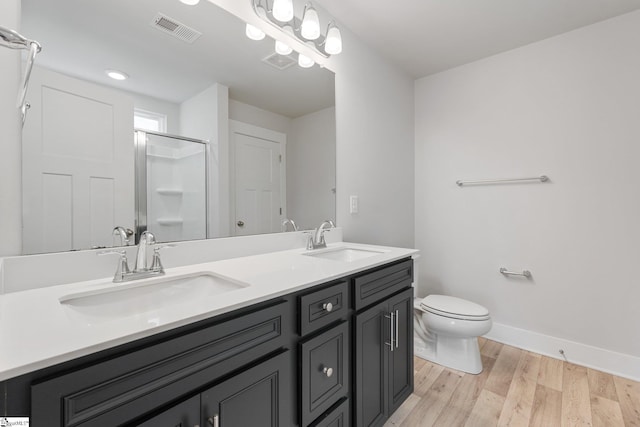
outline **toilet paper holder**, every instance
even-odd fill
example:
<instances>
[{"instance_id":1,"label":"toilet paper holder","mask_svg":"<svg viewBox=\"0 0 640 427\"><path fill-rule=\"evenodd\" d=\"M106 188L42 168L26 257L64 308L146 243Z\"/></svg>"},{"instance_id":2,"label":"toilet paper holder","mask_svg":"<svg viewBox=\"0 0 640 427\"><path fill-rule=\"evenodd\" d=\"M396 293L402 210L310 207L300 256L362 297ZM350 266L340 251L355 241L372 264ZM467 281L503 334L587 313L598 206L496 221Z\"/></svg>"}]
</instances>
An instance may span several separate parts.
<instances>
[{"instance_id":1,"label":"toilet paper holder","mask_svg":"<svg viewBox=\"0 0 640 427\"><path fill-rule=\"evenodd\" d=\"M532 276L531 272L527 270L523 270L522 272L518 272L510 271L503 267L499 269L500 273L506 276L513 275L518 276L522 276L527 278L531 278Z\"/></svg>"}]
</instances>

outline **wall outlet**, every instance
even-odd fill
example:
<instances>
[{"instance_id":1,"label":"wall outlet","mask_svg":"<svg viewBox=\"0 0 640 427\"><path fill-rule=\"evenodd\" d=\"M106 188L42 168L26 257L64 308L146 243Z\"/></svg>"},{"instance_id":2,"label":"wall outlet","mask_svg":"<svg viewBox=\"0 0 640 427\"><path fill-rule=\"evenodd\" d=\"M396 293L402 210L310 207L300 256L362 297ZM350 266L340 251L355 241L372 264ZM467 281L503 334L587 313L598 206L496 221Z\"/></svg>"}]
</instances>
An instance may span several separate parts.
<instances>
[{"instance_id":1,"label":"wall outlet","mask_svg":"<svg viewBox=\"0 0 640 427\"><path fill-rule=\"evenodd\" d=\"M351 195L350 198L350 214L357 214L359 209L358 202L358 196L354 195Z\"/></svg>"}]
</instances>

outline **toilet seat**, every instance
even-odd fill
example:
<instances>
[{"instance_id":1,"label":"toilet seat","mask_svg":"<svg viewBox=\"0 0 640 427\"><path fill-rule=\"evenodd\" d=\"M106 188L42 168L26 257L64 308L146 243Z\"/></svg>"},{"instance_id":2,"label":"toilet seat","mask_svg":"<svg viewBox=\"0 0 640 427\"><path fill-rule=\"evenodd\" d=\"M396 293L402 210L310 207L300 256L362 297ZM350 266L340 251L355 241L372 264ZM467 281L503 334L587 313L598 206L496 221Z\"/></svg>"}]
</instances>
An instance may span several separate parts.
<instances>
[{"instance_id":1,"label":"toilet seat","mask_svg":"<svg viewBox=\"0 0 640 427\"><path fill-rule=\"evenodd\" d=\"M460 320L481 321L488 320L490 317L488 310L484 307L478 304L459 298L442 295L429 295L420 302L420 309L433 314Z\"/></svg>"}]
</instances>

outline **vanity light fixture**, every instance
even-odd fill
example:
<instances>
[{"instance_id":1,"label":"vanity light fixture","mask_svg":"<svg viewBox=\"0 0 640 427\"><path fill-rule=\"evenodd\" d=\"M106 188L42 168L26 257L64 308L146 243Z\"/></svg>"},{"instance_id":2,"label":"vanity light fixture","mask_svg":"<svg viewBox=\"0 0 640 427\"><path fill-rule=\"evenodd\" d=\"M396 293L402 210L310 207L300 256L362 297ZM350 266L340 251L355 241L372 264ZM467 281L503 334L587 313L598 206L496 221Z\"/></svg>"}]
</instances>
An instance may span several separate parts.
<instances>
[{"instance_id":1,"label":"vanity light fixture","mask_svg":"<svg viewBox=\"0 0 640 427\"><path fill-rule=\"evenodd\" d=\"M284 23L291 21L294 17L294 13L293 0L274 0L272 9L273 17L277 20Z\"/></svg>"},{"instance_id":2,"label":"vanity light fixture","mask_svg":"<svg viewBox=\"0 0 640 427\"><path fill-rule=\"evenodd\" d=\"M299 52L298 57L298 65L303 68L309 68L314 66L315 64L314 60L305 55ZM311 47L313 47L313 43L311 42L309 42L305 43Z\"/></svg>"},{"instance_id":3,"label":"vanity light fixture","mask_svg":"<svg viewBox=\"0 0 640 427\"><path fill-rule=\"evenodd\" d=\"M298 65L303 68L308 68L312 67L315 63L312 59L301 53L299 53L298 56Z\"/></svg>"},{"instance_id":4,"label":"vanity light fixture","mask_svg":"<svg viewBox=\"0 0 640 427\"><path fill-rule=\"evenodd\" d=\"M321 31L321 20L317 10L310 2L294 4L296 0L250 0L255 13L264 21L277 28L288 36L298 40L310 46L320 55L327 58L331 55L342 53L342 39L340 31L332 18L328 17L329 22L324 37ZM291 52L286 48L291 48L287 42L282 40L276 42L276 50L279 54L286 55ZM296 17L295 10L302 14ZM301 55L309 59L307 55Z\"/></svg>"},{"instance_id":5,"label":"vanity light fixture","mask_svg":"<svg viewBox=\"0 0 640 427\"><path fill-rule=\"evenodd\" d=\"M182 4L193 6L198 4L200 0L179 0Z\"/></svg>"},{"instance_id":6,"label":"vanity light fixture","mask_svg":"<svg viewBox=\"0 0 640 427\"><path fill-rule=\"evenodd\" d=\"M303 37L308 40L316 40L320 35L320 27L319 18L317 12L311 3L307 3L304 9L300 32Z\"/></svg>"},{"instance_id":7,"label":"vanity light fixture","mask_svg":"<svg viewBox=\"0 0 640 427\"><path fill-rule=\"evenodd\" d=\"M276 39L275 44L275 50L278 54L283 55L288 55L292 53L293 49L286 43L282 41ZM292 27L288 25L287 25L283 27L283 31L293 37L294 35Z\"/></svg>"},{"instance_id":8,"label":"vanity light fixture","mask_svg":"<svg viewBox=\"0 0 640 427\"><path fill-rule=\"evenodd\" d=\"M109 69L104 71L107 75L107 76L115 80L122 81L128 79L129 76L125 73L121 71Z\"/></svg>"},{"instance_id":9,"label":"vanity light fixture","mask_svg":"<svg viewBox=\"0 0 640 427\"><path fill-rule=\"evenodd\" d=\"M263 31L251 24L247 23L246 25L245 34L252 40L259 41L264 39L266 35ZM256 13L263 19L265 19L267 15L265 9L260 5L255 8Z\"/></svg>"},{"instance_id":10,"label":"vanity light fixture","mask_svg":"<svg viewBox=\"0 0 640 427\"><path fill-rule=\"evenodd\" d=\"M342 39L340 31L333 21L329 23L327 30L327 35L325 40L325 44L324 48L326 53L333 55L338 54L342 52Z\"/></svg>"}]
</instances>

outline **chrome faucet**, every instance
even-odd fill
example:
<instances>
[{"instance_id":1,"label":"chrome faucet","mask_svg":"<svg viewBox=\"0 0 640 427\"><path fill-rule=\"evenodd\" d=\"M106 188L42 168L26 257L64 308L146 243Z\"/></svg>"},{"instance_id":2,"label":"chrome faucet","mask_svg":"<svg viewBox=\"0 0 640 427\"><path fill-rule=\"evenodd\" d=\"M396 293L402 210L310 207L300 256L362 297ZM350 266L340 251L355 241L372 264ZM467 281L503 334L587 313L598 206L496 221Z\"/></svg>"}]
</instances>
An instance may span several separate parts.
<instances>
[{"instance_id":1,"label":"chrome faucet","mask_svg":"<svg viewBox=\"0 0 640 427\"><path fill-rule=\"evenodd\" d=\"M120 246L128 246L130 243L130 237L132 236L133 232L121 226L116 226L113 230L112 235L115 236L119 236L120 238Z\"/></svg>"},{"instance_id":2,"label":"chrome faucet","mask_svg":"<svg viewBox=\"0 0 640 427\"><path fill-rule=\"evenodd\" d=\"M321 224L315 231L314 235L311 238L311 249L315 249L326 248L326 242L324 236L324 232L329 228L335 228L335 224L330 220L324 220Z\"/></svg>"},{"instance_id":3,"label":"chrome faucet","mask_svg":"<svg viewBox=\"0 0 640 427\"><path fill-rule=\"evenodd\" d=\"M281 230L282 232L286 232L287 230L287 226L289 223L292 227L294 232L295 231L298 231L298 227L297 226L293 220L288 218L285 218L282 222Z\"/></svg>"},{"instance_id":4,"label":"chrome faucet","mask_svg":"<svg viewBox=\"0 0 640 427\"><path fill-rule=\"evenodd\" d=\"M144 231L140 236L137 251L135 266L133 273L144 272L148 271L149 269L147 266L147 247L156 243L155 237L152 233L148 231Z\"/></svg>"},{"instance_id":5,"label":"chrome faucet","mask_svg":"<svg viewBox=\"0 0 640 427\"><path fill-rule=\"evenodd\" d=\"M128 264L127 255L125 250L109 250L97 252L97 255L115 254L120 255L117 269L114 277L113 282L117 283L157 276L165 275L165 272L161 261L159 252L162 248L176 246L172 244L162 245L156 245L156 241L154 235L150 232L146 231L141 234L137 250L137 254L134 271L130 271ZM147 248L152 245L154 248L154 252L151 267L147 267Z\"/></svg>"}]
</instances>

